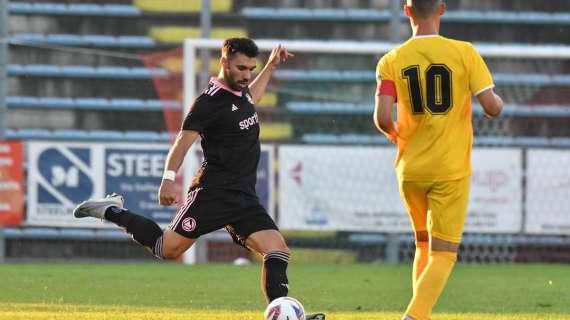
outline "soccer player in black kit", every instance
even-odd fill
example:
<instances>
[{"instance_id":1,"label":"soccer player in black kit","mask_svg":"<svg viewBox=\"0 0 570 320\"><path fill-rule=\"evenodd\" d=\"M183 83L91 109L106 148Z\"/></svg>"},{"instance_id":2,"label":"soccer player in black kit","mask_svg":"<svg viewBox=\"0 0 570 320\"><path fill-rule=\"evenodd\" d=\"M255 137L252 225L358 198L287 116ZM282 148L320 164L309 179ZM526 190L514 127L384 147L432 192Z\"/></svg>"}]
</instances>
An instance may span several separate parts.
<instances>
[{"instance_id":1,"label":"soccer player in black kit","mask_svg":"<svg viewBox=\"0 0 570 320\"><path fill-rule=\"evenodd\" d=\"M74 216L78 218L93 217L108 220L125 229L138 242L160 259L177 259L202 235L225 227L236 243L263 256L262 286L267 303L288 294L289 287L286 272L290 255L290 251L276 225L258 199L255 189L257 168L260 154L259 129L259 118L253 105L260 100L265 91L273 70L292 56L282 44L274 47L264 68L251 82L254 69L259 50L253 40L246 38L229 38L224 41L220 61L221 69L218 77L212 77L207 87L196 100L186 117L179 133L167 156L164 175L159 191L159 202L163 205L171 205L176 203L177 194L174 182L175 176L192 144L200 137L204 156L204 160L194 179L185 204L181 207L167 229L163 231L155 222L123 208L123 196L114 193L102 199L84 201L75 208ZM306 315L306 319L325 319L323 314Z\"/></svg>"}]
</instances>

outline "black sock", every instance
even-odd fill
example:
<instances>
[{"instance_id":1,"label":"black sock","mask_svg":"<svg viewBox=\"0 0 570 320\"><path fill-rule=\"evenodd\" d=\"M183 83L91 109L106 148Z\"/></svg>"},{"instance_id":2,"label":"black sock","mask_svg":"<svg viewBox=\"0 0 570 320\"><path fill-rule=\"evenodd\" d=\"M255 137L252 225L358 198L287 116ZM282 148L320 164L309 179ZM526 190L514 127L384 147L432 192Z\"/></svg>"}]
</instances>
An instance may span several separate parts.
<instances>
[{"instance_id":1,"label":"black sock","mask_svg":"<svg viewBox=\"0 0 570 320\"><path fill-rule=\"evenodd\" d=\"M287 296L288 292L288 281L286 271L289 260L289 253L278 251L268 252L264 257L263 272L265 276L263 288L265 296L268 302L272 301L280 297Z\"/></svg>"},{"instance_id":2,"label":"black sock","mask_svg":"<svg viewBox=\"0 0 570 320\"><path fill-rule=\"evenodd\" d=\"M162 239L163 231L155 222L140 215L131 212L125 209L121 209L113 206L108 208L105 213L105 219L114 223L121 227L125 228L128 233L132 235L133 239L142 245L150 249L154 255L161 259L163 258L162 251Z\"/></svg>"}]
</instances>

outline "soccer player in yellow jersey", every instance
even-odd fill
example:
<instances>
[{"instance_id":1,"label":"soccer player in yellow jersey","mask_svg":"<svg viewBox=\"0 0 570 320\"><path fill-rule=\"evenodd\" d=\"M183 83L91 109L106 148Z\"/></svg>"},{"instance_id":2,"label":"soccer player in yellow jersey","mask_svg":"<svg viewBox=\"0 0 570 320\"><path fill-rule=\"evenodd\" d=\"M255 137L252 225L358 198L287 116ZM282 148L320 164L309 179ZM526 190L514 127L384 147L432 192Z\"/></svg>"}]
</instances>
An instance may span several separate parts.
<instances>
[{"instance_id":1,"label":"soccer player in yellow jersey","mask_svg":"<svg viewBox=\"0 0 570 320\"><path fill-rule=\"evenodd\" d=\"M413 267L413 296L403 319L423 320L431 318L432 309L441 293L455 263L466 217L471 172L472 124L472 95L476 96L487 117L500 115L503 103L501 98L494 93L492 77L483 59L470 43L449 39L438 35L441 15L445 13L446 7L442 0L408 0L403 8L410 21L414 36L382 57L377 66L378 89L376 95L374 118L376 126L390 141L398 146L396 166L401 196L410 216L416 240L416 249ZM392 120L392 108L397 101L397 123Z\"/></svg>"}]
</instances>

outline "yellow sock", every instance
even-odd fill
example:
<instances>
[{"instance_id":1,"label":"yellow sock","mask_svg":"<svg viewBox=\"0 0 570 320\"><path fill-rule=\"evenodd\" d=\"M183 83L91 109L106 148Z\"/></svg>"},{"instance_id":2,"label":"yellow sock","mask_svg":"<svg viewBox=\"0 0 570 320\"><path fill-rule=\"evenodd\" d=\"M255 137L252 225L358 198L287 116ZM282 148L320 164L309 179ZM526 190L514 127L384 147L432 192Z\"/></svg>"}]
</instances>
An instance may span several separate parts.
<instances>
[{"instance_id":1,"label":"yellow sock","mask_svg":"<svg viewBox=\"0 0 570 320\"><path fill-rule=\"evenodd\" d=\"M429 250L429 243L426 241L416 241L416 247L413 265L413 277L412 282L414 295L416 291L416 287L418 280L426 266L428 262Z\"/></svg>"},{"instance_id":2,"label":"yellow sock","mask_svg":"<svg viewBox=\"0 0 570 320\"><path fill-rule=\"evenodd\" d=\"M431 319L431 312L445 286L456 260L457 253L444 251L431 251L429 254L429 260L427 265L417 282L415 293L406 311L406 315L412 316L415 320L427 320Z\"/></svg>"}]
</instances>

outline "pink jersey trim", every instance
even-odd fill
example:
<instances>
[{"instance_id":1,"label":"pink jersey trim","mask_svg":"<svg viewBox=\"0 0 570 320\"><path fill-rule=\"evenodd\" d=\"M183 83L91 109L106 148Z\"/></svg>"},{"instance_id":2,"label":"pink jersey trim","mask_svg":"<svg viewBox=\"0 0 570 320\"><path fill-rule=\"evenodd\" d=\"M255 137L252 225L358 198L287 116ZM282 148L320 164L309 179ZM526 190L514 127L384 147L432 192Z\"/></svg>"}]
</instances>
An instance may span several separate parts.
<instances>
[{"instance_id":1,"label":"pink jersey trim","mask_svg":"<svg viewBox=\"0 0 570 320\"><path fill-rule=\"evenodd\" d=\"M215 86L223 89L235 95L240 97L242 96L242 92L233 90L225 85L226 84L221 83L218 78L214 77L211 77L210 82L211 83Z\"/></svg>"}]
</instances>

